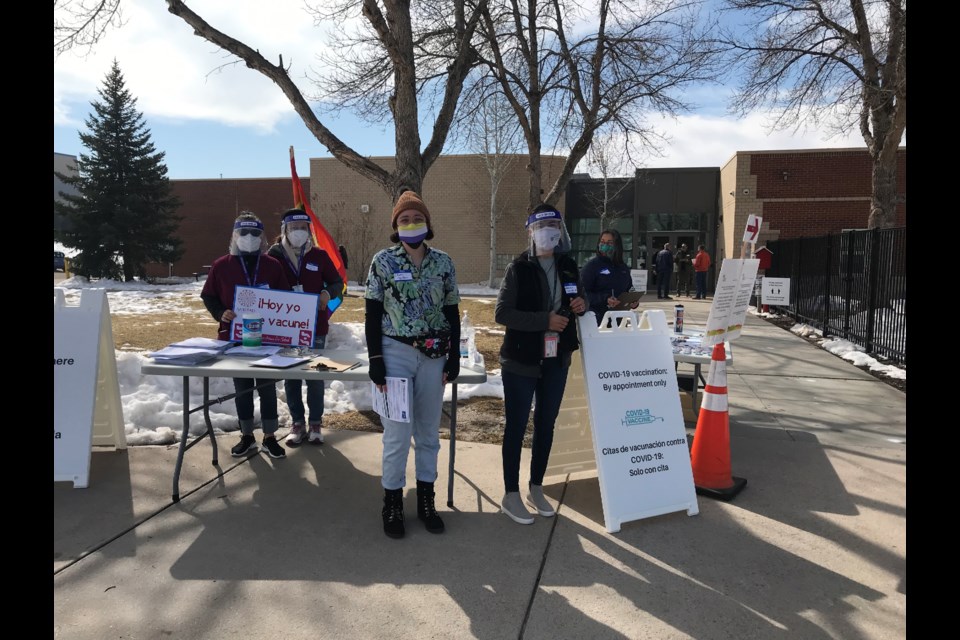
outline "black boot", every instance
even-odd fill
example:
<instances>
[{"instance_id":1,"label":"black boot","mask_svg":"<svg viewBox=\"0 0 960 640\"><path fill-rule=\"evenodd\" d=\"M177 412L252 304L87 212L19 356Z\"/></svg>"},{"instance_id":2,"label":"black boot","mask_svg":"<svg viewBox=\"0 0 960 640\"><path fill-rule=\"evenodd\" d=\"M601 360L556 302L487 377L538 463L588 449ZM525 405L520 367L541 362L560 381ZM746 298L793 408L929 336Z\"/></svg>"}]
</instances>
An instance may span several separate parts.
<instances>
[{"instance_id":1,"label":"black boot","mask_svg":"<svg viewBox=\"0 0 960 640\"><path fill-rule=\"evenodd\" d=\"M418 518L424 522L428 531L432 533L442 533L445 527L443 522L436 510L434 500L435 500L434 483L428 482L417 481L417 512Z\"/></svg>"},{"instance_id":2,"label":"black boot","mask_svg":"<svg viewBox=\"0 0 960 640\"><path fill-rule=\"evenodd\" d=\"M382 516L384 532L387 536L394 538L402 538L405 533L403 507L403 489L397 489L395 490L385 490L384 503L382 511Z\"/></svg>"}]
</instances>

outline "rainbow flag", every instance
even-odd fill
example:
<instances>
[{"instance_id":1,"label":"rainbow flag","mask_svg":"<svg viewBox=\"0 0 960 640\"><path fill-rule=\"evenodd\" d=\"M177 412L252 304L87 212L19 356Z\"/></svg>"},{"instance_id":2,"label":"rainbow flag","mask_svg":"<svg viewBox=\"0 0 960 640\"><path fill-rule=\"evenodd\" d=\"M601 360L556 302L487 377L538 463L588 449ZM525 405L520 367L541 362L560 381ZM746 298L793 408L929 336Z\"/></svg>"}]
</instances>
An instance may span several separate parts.
<instances>
[{"instance_id":1,"label":"rainbow flag","mask_svg":"<svg viewBox=\"0 0 960 640\"><path fill-rule=\"evenodd\" d=\"M303 187L296 170L295 161L294 146L289 147L294 207L302 210L310 217L314 245L326 252L343 280L343 292L345 296L347 289L347 281L346 270L338 246L330 234L322 224L309 206L309 197L304 194ZM340 300L332 301L328 308L331 314L339 306Z\"/></svg>"}]
</instances>

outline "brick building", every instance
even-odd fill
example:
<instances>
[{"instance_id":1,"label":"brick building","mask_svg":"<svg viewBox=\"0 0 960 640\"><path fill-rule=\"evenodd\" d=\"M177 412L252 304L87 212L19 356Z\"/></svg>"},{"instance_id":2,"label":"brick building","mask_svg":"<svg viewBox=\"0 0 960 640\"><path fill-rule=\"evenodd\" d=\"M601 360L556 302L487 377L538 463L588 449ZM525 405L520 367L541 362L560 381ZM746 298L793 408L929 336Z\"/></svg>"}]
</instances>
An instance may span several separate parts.
<instances>
[{"instance_id":1,"label":"brick building","mask_svg":"<svg viewBox=\"0 0 960 640\"><path fill-rule=\"evenodd\" d=\"M233 179L193 179L171 180L172 192L182 203L176 214L182 217L178 234L183 243L184 253L180 260L172 265L154 263L147 265L147 275L152 277L189 276L194 273L204 273L213 260L227 253L233 221L241 211L248 210L258 215L264 223L270 241L280 232L280 214L294 205L291 178L281 178ZM305 192L309 190L310 179L301 177Z\"/></svg>"},{"instance_id":2,"label":"brick building","mask_svg":"<svg viewBox=\"0 0 960 640\"><path fill-rule=\"evenodd\" d=\"M602 180L579 174L572 179L558 206L564 213L581 264L593 251L601 225L614 226L623 233L630 266L646 269L650 256L665 243L706 244L717 266L724 257L739 257L742 234L750 213L764 218L757 247L772 240L818 235L866 226L870 208L871 164L866 149L812 149L784 151L738 151L721 167L636 170L634 177L609 180L606 192L611 195L604 210L597 193L604 189ZM436 238L431 243L452 254L461 284L488 282L491 260L496 264L495 279L499 279L510 260L527 246L523 226L526 215L528 184L525 155L517 155L499 187L497 202L500 214L495 224L496 248L491 252L490 179L480 155L452 155L439 157L426 176L422 194L431 211ZM290 177L251 179L171 180L174 194L182 201L180 235L186 250L181 260L172 265L148 265L149 276L187 276L199 272L226 251L230 223L240 210L249 209L261 216L271 238L279 233L279 214L293 205ZM337 242L345 246L349 256L348 280L363 280L373 253L389 245L391 201L385 191L333 158L312 158L309 177L302 178L313 209ZM906 221L906 147L899 149L898 191L901 196L897 219L900 226ZM560 173L565 157L544 156L544 184L551 184ZM393 170L393 157L371 158L388 171Z\"/></svg>"}]
</instances>

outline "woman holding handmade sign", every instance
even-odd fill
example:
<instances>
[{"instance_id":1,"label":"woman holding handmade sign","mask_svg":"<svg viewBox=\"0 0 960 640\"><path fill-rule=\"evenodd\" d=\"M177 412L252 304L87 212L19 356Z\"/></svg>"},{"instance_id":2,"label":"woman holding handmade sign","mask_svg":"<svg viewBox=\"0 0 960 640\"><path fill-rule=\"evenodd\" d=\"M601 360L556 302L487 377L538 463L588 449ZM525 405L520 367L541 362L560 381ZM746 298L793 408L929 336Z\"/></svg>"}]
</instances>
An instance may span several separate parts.
<instances>
[{"instance_id":1,"label":"woman holding handmade sign","mask_svg":"<svg viewBox=\"0 0 960 640\"><path fill-rule=\"evenodd\" d=\"M579 290L579 273L575 261L565 253L571 249L570 238L559 212L550 205L540 204L525 221L530 246L508 266L497 298L495 320L506 327L500 354L504 392L505 426L502 448L503 475L505 494L501 502L501 511L518 524L532 524L534 519L520 498L519 475L522 446L532 404L535 398L534 425L529 484L526 502L544 517L554 516L555 510L543 494L542 484L552 446L554 427L564 392L572 352L580 348L574 316L584 314L588 307Z\"/></svg>"},{"instance_id":2,"label":"woman holding handmade sign","mask_svg":"<svg viewBox=\"0 0 960 640\"><path fill-rule=\"evenodd\" d=\"M219 322L218 339L231 341L230 326L236 315L233 310L235 287L240 286L275 289L290 291L291 287L280 262L264 253L268 246L263 224L255 214L245 210L235 220L227 255L217 258L212 264L201 292L202 301L215 320ZM254 408L253 391L255 386L259 395L261 424L264 435L263 447L272 458L285 458L285 449L276 441L275 433L278 428L276 381L267 379L234 378L236 408L241 434L241 441L231 449L231 454L236 458L258 451L254 430Z\"/></svg>"},{"instance_id":3,"label":"woman holding handmade sign","mask_svg":"<svg viewBox=\"0 0 960 640\"><path fill-rule=\"evenodd\" d=\"M385 491L382 513L383 529L387 536L397 538L404 536L403 492L406 466L412 436L415 450L417 514L431 534L444 531L444 523L436 511L434 486L440 447L439 431L444 385L455 380L459 374L459 297L454 265L449 255L424 243L434 237L428 208L418 194L408 190L401 193L392 211L392 247L380 251L373 257L367 278L365 332L369 361L369 374L379 393L387 392L387 377L408 379L409 421L394 420L381 416L383 428L382 485Z\"/></svg>"},{"instance_id":4,"label":"woman holding handmade sign","mask_svg":"<svg viewBox=\"0 0 960 640\"><path fill-rule=\"evenodd\" d=\"M590 309L596 316L596 320L599 325L606 311L620 306L619 295L633 290L632 278L629 269L623 258L623 245L620 233L613 228L603 230L598 240L596 255L586 262L581 271L582 288ZM626 304L623 308L634 309L639 305L639 299Z\"/></svg>"},{"instance_id":5,"label":"woman holding handmade sign","mask_svg":"<svg viewBox=\"0 0 960 640\"><path fill-rule=\"evenodd\" d=\"M285 212L281 220L281 234L276 243L269 248L268 254L284 264L287 277L295 291L318 294L318 315L312 345L313 349L324 349L329 327L328 305L334 300L342 300L343 282L332 261L325 251L313 245L310 230L310 218L303 210L294 208ZM292 422L291 430L285 441L289 446L299 446L307 435L307 425L309 429L308 443L323 444L321 428L324 405L324 380L306 380L307 408L309 412L309 422L305 421L306 415L302 393L302 379L289 379L284 381L286 399Z\"/></svg>"}]
</instances>

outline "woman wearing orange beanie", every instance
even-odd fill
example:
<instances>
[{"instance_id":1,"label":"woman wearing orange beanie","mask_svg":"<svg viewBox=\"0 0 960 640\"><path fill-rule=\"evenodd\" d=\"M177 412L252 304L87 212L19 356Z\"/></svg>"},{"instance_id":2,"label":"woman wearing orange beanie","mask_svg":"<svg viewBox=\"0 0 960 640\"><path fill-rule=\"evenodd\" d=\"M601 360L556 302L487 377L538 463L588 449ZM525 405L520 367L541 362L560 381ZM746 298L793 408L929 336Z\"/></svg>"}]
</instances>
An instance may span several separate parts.
<instances>
[{"instance_id":1,"label":"woman wearing orange beanie","mask_svg":"<svg viewBox=\"0 0 960 640\"><path fill-rule=\"evenodd\" d=\"M437 478L437 461L440 448L439 431L444 385L455 380L459 373L459 294L453 262L449 255L426 244L433 236L428 208L418 194L408 190L401 193L394 207L391 220L393 247L381 250L372 259L367 279L365 333L370 365L370 378L380 391L386 390L386 376L408 378L408 405L411 411L410 422L402 422L381 418L383 426L382 485L385 491L382 518L385 535L395 538L404 537L403 493L407 460L412 437L415 451L417 514L430 533L441 533L446 528L435 508L434 484Z\"/></svg>"}]
</instances>

